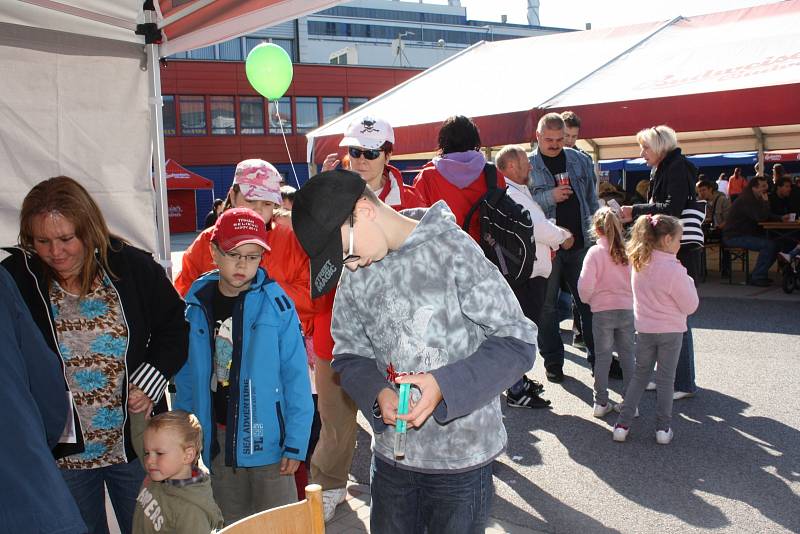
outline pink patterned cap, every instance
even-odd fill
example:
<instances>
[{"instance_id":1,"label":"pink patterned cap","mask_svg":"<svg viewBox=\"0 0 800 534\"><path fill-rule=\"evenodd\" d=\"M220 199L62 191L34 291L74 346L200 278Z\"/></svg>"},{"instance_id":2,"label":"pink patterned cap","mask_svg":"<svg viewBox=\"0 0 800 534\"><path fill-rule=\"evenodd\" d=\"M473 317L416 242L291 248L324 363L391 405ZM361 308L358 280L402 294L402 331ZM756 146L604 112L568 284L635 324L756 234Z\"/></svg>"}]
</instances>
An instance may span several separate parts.
<instances>
[{"instance_id":1,"label":"pink patterned cap","mask_svg":"<svg viewBox=\"0 0 800 534\"><path fill-rule=\"evenodd\" d=\"M238 163L235 171L233 183L239 185L240 191L248 201L267 201L280 205L282 201L280 190L281 175L273 165L261 159L248 159Z\"/></svg>"}]
</instances>

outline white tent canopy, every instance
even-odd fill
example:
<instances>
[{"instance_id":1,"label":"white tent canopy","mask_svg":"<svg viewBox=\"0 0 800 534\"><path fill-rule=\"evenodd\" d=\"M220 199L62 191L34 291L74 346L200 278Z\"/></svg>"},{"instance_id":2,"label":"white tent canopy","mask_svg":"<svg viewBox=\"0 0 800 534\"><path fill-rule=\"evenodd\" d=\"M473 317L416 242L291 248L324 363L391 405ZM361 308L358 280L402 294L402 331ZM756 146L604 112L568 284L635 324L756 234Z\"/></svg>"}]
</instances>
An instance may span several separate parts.
<instances>
[{"instance_id":1,"label":"white tent canopy","mask_svg":"<svg viewBox=\"0 0 800 534\"><path fill-rule=\"evenodd\" d=\"M678 131L681 143L688 142L694 152L711 152L792 148L800 146L800 8L800 0L789 0L755 7L649 24L558 34L477 45L433 67L349 113L307 134L314 160L319 163L327 153L334 151L347 123L355 116L368 114L385 119L395 127L395 155L431 152L436 147L436 132L443 118L456 114L471 116L478 124L485 147L531 141L539 117L550 111L574 110L583 120L584 147L595 152L598 158L631 157L639 150L632 135L642 128L666 122Z\"/></svg>"},{"instance_id":2,"label":"white tent canopy","mask_svg":"<svg viewBox=\"0 0 800 534\"><path fill-rule=\"evenodd\" d=\"M19 206L32 186L50 176L67 175L79 180L99 203L114 233L154 253L168 265L169 247L164 179L164 156L158 59L166 55L222 41L340 3L332 0L146 0L47 0L4 0L0 5L0 164L0 246L17 242Z\"/></svg>"}]
</instances>

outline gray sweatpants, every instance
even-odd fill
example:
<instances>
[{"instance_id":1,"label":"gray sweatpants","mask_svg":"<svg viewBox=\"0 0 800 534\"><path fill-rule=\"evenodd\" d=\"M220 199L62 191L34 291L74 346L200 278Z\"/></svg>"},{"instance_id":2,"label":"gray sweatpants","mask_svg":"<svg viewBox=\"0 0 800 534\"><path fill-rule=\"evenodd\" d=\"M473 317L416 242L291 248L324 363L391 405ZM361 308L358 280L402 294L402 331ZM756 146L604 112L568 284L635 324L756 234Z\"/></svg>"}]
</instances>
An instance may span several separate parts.
<instances>
[{"instance_id":1,"label":"gray sweatpants","mask_svg":"<svg viewBox=\"0 0 800 534\"><path fill-rule=\"evenodd\" d=\"M671 421L675 374L681 348L683 333L679 332L672 333L638 333L636 340L636 358L635 373L626 390L622 410L616 424L630 428L632 420L655 364L658 363L655 376L657 388L656 430L669 430Z\"/></svg>"},{"instance_id":2,"label":"gray sweatpants","mask_svg":"<svg viewBox=\"0 0 800 534\"><path fill-rule=\"evenodd\" d=\"M594 380L595 403L602 405L608 404L608 375L612 359L612 350L616 348L623 373L623 392L625 392L634 373L634 340L635 332L633 311L621 309L593 312L592 327L595 349Z\"/></svg>"}]
</instances>

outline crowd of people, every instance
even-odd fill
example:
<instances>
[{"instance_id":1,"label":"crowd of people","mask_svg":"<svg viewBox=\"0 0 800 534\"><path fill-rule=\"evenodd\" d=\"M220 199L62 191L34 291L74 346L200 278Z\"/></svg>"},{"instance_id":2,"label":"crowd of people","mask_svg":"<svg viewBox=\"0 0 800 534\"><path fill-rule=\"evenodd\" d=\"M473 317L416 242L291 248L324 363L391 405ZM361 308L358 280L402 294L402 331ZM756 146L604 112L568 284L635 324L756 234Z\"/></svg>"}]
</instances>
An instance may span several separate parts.
<instances>
[{"instance_id":1,"label":"crowd of people","mask_svg":"<svg viewBox=\"0 0 800 534\"><path fill-rule=\"evenodd\" d=\"M548 113L538 122L533 153L513 144L498 151L493 167L485 158L478 128L469 117L451 116L439 128L437 154L408 185L391 162L395 139L391 125L377 117L359 117L350 124L340 144L347 154L328 154L319 173L297 190L284 186L275 167L259 158L239 162L227 198L216 201L203 230L186 250L174 285L150 255L109 232L102 212L86 190L69 176L43 180L28 193L21 208L19 245L4 249L2 263L3 307L8 367L24 378L1 389L15 416L3 419L15 440L3 440L2 450L22 459L13 471L15 507L0 529L31 532L107 532L103 487L107 488L121 532L210 532L262 510L298 501L308 480L322 485L326 521L345 498L361 410L373 428L371 529L375 532L478 532L485 528L493 496L491 464L507 444L499 402L515 408L548 408L543 384L529 377L538 348L548 383L566 381L561 328L565 299L575 321L573 347L583 347L594 379L593 417L619 412L609 437L626 441L645 389L657 390L656 443L670 444L672 401L696 395L691 316L699 304L695 284L700 272L700 248L682 238L681 214L697 197L708 202L705 224L729 245L762 250L752 280L761 285L778 248L754 233L758 222L797 214L798 191L780 175L770 185L760 176L745 181L738 170L724 185L702 179L678 146L675 132L665 125L644 129L636 137L652 175L632 200L609 184L598 186L591 157L574 146L581 128L577 115ZM470 217L488 194L490 178L514 201L534 228L535 256L530 275L512 285L484 254L486 231L482 217ZM622 378L623 399L611 402L608 378ZM411 384L411 406L402 411L397 387ZM173 380L176 394L168 409L165 392ZM51 497L41 500L42 483ZM401 420L409 429L395 432Z\"/></svg>"}]
</instances>

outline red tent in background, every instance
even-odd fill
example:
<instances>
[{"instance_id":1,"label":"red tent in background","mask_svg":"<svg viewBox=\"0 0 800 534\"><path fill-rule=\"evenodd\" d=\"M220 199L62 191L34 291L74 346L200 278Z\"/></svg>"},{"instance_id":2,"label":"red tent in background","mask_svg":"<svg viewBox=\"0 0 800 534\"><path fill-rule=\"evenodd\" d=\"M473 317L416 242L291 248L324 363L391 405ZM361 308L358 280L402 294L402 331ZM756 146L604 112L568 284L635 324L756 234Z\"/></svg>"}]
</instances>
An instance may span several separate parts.
<instances>
[{"instance_id":1,"label":"red tent in background","mask_svg":"<svg viewBox=\"0 0 800 534\"><path fill-rule=\"evenodd\" d=\"M166 177L169 226L171 233L193 232L198 230L196 192L198 190L211 190L213 195L214 183L210 180L186 169L170 158L166 163Z\"/></svg>"}]
</instances>

